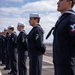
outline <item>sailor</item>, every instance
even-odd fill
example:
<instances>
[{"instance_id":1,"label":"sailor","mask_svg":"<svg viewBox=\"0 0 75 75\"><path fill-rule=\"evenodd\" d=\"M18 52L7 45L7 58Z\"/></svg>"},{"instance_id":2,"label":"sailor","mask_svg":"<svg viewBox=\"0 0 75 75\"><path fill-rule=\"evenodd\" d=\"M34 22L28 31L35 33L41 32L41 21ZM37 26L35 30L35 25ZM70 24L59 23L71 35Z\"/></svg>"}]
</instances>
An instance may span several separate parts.
<instances>
[{"instance_id":1,"label":"sailor","mask_svg":"<svg viewBox=\"0 0 75 75\"><path fill-rule=\"evenodd\" d=\"M18 23L17 28L17 29L19 32L18 39L17 37L17 42L18 56L18 67L19 75L27 75L27 69L26 65L27 55L27 48L26 35L27 35L24 29L25 27L26 26L22 23Z\"/></svg>"},{"instance_id":2,"label":"sailor","mask_svg":"<svg viewBox=\"0 0 75 75\"><path fill-rule=\"evenodd\" d=\"M8 74L17 75L17 35L15 31L14 30L14 26L12 25L8 27L8 31L10 35L10 37L8 43L8 48L9 52L10 56L9 54L10 58L11 68L11 72Z\"/></svg>"},{"instance_id":3,"label":"sailor","mask_svg":"<svg viewBox=\"0 0 75 75\"><path fill-rule=\"evenodd\" d=\"M29 32L28 37L28 51L29 59L29 63L30 67L29 65L30 68L29 71L30 69L29 74L30 75L42 75L42 63L43 55L45 51L45 47L43 43L44 34L44 30L42 28L39 23L40 22L40 18L39 14L35 13L31 14L30 14L29 18L30 16L29 22L32 27L33 27L31 31Z\"/></svg>"}]
</instances>

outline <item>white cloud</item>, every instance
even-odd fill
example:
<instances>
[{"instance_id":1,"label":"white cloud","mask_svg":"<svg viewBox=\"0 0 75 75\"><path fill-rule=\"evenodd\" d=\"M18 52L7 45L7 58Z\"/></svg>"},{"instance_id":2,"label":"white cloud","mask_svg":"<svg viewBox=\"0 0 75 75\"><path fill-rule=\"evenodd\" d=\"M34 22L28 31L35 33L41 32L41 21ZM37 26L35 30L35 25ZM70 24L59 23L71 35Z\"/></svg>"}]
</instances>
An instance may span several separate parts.
<instances>
[{"instance_id":1,"label":"white cloud","mask_svg":"<svg viewBox=\"0 0 75 75\"><path fill-rule=\"evenodd\" d=\"M15 7L9 7L9 8L3 7L3 8L0 8L1 13L0 14L5 16L11 16L11 15L15 17L21 17L22 15L27 15L26 13L28 13L29 14L30 12L37 12L43 14L43 13L46 14L46 13L50 13L51 11L52 13L55 12L57 8L56 8L56 5L54 1L51 1L49 2L49 1L37 1L37 2L33 2L33 3L27 3L27 4L25 4L25 5L19 8L15 8ZM53 5L55 5L54 7ZM53 7L52 7L53 6Z\"/></svg>"},{"instance_id":2,"label":"white cloud","mask_svg":"<svg viewBox=\"0 0 75 75\"><path fill-rule=\"evenodd\" d=\"M11 17L12 16L17 17L21 17L22 11L21 12L20 8L11 7L7 8L4 7L0 8L0 13L1 11L0 16L7 17Z\"/></svg>"},{"instance_id":3,"label":"white cloud","mask_svg":"<svg viewBox=\"0 0 75 75\"><path fill-rule=\"evenodd\" d=\"M28 3L19 8L17 7L18 8L13 7L9 8L11 7L6 8L8 7L4 7L0 8L0 30L2 27L2 29L6 26L12 25L12 23L15 27L16 30L17 23L20 22L24 22L26 25L26 30L27 34L31 29L31 26L29 26L28 19L29 13L35 13L35 12L40 14L41 18L41 22L40 23L45 32L45 38L47 34L50 30L52 26L53 27L54 26L56 21L59 16L59 13L57 11L57 0L39 0L41 1L31 2L33 3ZM52 34L51 36L47 41L47 42L51 41L52 42L51 40L53 39ZM75 8L75 7L73 8L74 10Z\"/></svg>"},{"instance_id":4,"label":"white cloud","mask_svg":"<svg viewBox=\"0 0 75 75\"><path fill-rule=\"evenodd\" d=\"M34 12L45 12L45 11L50 11L51 10L55 11L56 10L56 5L54 1L37 1L37 2L29 3L27 5L24 5L22 8L22 9L26 9L25 11L34 11ZM55 5L54 7L53 5ZM52 6L53 6L53 7Z\"/></svg>"},{"instance_id":5,"label":"white cloud","mask_svg":"<svg viewBox=\"0 0 75 75\"><path fill-rule=\"evenodd\" d=\"M23 0L6 0L4 1L13 2L23 2Z\"/></svg>"},{"instance_id":6,"label":"white cloud","mask_svg":"<svg viewBox=\"0 0 75 75\"><path fill-rule=\"evenodd\" d=\"M0 28L2 28L6 26L11 25L13 24L15 27L16 30L17 23L20 22L20 21L25 23L26 25L26 31L27 33L31 30L31 26L29 26L28 19L29 13L33 13L36 12L40 14L41 18L41 22L40 23L45 32L45 37L49 31L50 30L52 26L54 26L55 23L57 19L57 14L59 14L55 12L57 12L56 8L57 10L56 5L57 5L55 1L50 1L46 0L48 1L40 1L29 3L26 4L19 8L14 8L16 7L9 8L11 7L8 8L4 7L6 8L2 7L4 8L0 8L0 15L2 18L0 20L0 24L1 24ZM48 40L47 42L51 40L50 39L52 40L52 35ZM14 18L11 17L12 15L13 17Z\"/></svg>"},{"instance_id":7,"label":"white cloud","mask_svg":"<svg viewBox=\"0 0 75 75\"><path fill-rule=\"evenodd\" d=\"M7 8L0 8L1 13L0 14L1 15L5 15L3 17L13 16L12 15L17 18L22 18L22 15L24 15L28 17L29 13L32 11L33 12L37 12L41 15L42 19L42 21L44 24L47 23L50 25L49 22L52 23L54 23L56 20L57 15L56 6L55 1L49 1L51 2L47 1L36 1L38 2L29 3L23 6L21 7L23 8L12 8L14 7L10 8L11 7ZM55 5L54 7L51 6ZM27 13L26 14L26 12L27 12ZM9 17L9 18L10 18L11 17ZM52 24L51 23L51 25L52 25Z\"/></svg>"}]
</instances>

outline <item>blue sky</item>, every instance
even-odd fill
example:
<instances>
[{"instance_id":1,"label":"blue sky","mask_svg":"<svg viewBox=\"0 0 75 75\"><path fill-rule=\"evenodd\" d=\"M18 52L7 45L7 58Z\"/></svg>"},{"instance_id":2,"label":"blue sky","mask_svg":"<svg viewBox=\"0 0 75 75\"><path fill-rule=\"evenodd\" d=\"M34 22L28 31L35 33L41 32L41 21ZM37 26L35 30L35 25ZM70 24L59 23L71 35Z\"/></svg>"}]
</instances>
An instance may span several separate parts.
<instances>
[{"instance_id":1,"label":"blue sky","mask_svg":"<svg viewBox=\"0 0 75 75\"><path fill-rule=\"evenodd\" d=\"M52 27L54 26L56 21L58 18L60 14L61 13L57 12L57 1L59 0L0 0L0 30L3 30L4 28L9 26L10 25L14 25L15 29L15 31L17 31L16 26L17 28L17 23L20 22L24 23L25 25L25 29L28 34L29 32L30 31L32 27L30 26L29 25L29 21L28 23L29 18L29 14L32 13L36 13L40 14L41 18L41 22L40 23L45 32L45 36L44 34L45 37L51 28ZM51 42L52 43L53 36L51 34L51 37L47 40L43 39L46 40L43 42ZM75 10L75 6L73 9Z\"/></svg>"}]
</instances>

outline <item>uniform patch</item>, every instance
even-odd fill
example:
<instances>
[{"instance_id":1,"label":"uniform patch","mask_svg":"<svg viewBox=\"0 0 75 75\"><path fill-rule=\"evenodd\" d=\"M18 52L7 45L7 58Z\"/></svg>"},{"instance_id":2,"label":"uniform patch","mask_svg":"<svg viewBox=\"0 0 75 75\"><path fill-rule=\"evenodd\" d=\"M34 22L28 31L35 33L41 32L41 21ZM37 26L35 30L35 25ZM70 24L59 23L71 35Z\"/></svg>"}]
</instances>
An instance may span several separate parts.
<instances>
[{"instance_id":1,"label":"uniform patch","mask_svg":"<svg viewBox=\"0 0 75 75\"><path fill-rule=\"evenodd\" d=\"M36 39L35 37L36 41L39 37L39 34L36 34Z\"/></svg>"},{"instance_id":2,"label":"uniform patch","mask_svg":"<svg viewBox=\"0 0 75 75\"><path fill-rule=\"evenodd\" d=\"M14 41L14 38L12 38L12 41Z\"/></svg>"},{"instance_id":3,"label":"uniform patch","mask_svg":"<svg viewBox=\"0 0 75 75\"><path fill-rule=\"evenodd\" d=\"M71 25L70 24L71 30L71 32L75 32L75 24Z\"/></svg>"},{"instance_id":4,"label":"uniform patch","mask_svg":"<svg viewBox=\"0 0 75 75\"><path fill-rule=\"evenodd\" d=\"M23 38L22 41L23 43L25 40L25 38Z\"/></svg>"}]
</instances>

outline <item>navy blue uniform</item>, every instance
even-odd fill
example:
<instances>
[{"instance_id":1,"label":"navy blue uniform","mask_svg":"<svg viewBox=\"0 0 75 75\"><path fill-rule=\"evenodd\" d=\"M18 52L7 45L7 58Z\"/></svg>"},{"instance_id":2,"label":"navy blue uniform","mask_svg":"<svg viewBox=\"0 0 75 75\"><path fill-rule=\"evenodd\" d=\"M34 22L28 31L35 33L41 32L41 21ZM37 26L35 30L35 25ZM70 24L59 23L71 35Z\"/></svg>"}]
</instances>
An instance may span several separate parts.
<instances>
[{"instance_id":1,"label":"navy blue uniform","mask_svg":"<svg viewBox=\"0 0 75 75\"><path fill-rule=\"evenodd\" d=\"M28 50L29 60L29 64L30 68L29 75L41 75L42 69L42 58L44 51L42 50L45 50L41 48L43 48L43 36L44 32L40 25L37 25L34 27L33 28L30 32L28 36Z\"/></svg>"},{"instance_id":2,"label":"navy blue uniform","mask_svg":"<svg viewBox=\"0 0 75 75\"><path fill-rule=\"evenodd\" d=\"M1 44L1 51L2 61L2 65L5 65L5 36L2 36L1 39L2 39Z\"/></svg>"},{"instance_id":3,"label":"navy blue uniform","mask_svg":"<svg viewBox=\"0 0 75 75\"><path fill-rule=\"evenodd\" d=\"M5 61L4 56L4 38L1 34L0 39L0 54L1 58L0 56L2 62L2 66L4 63L4 59Z\"/></svg>"},{"instance_id":4,"label":"navy blue uniform","mask_svg":"<svg viewBox=\"0 0 75 75\"><path fill-rule=\"evenodd\" d=\"M1 54L2 54L1 51L2 49L1 48L2 44L1 46L2 41L1 43L2 39L0 34L0 62L2 57Z\"/></svg>"},{"instance_id":5,"label":"navy blue uniform","mask_svg":"<svg viewBox=\"0 0 75 75\"><path fill-rule=\"evenodd\" d=\"M6 59L6 67L3 69L10 69L10 65L9 62L10 64L9 56L9 52L8 48L9 44L8 45L9 37L10 37L9 33L6 33L5 42L5 47Z\"/></svg>"},{"instance_id":6,"label":"navy blue uniform","mask_svg":"<svg viewBox=\"0 0 75 75\"><path fill-rule=\"evenodd\" d=\"M20 32L17 39L17 43L18 55L18 65L19 75L27 75L27 71L26 64L27 55L26 52L27 54L27 49L26 36L26 32L24 30Z\"/></svg>"},{"instance_id":7,"label":"navy blue uniform","mask_svg":"<svg viewBox=\"0 0 75 75\"><path fill-rule=\"evenodd\" d=\"M55 75L75 75L75 13L71 10L69 11L68 11L61 16L57 22L55 26L53 34L54 34L53 47L53 59L55 70Z\"/></svg>"},{"instance_id":8,"label":"navy blue uniform","mask_svg":"<svg viewBox=\"0 0 75 75\"><path fill-rule=\"evenodd\" d=\"M15 32L11 34L9 38L8 45L9 55L10 57L11 69L12 74L17 75L17 36Z\"/></svg>"}]
</instances>

